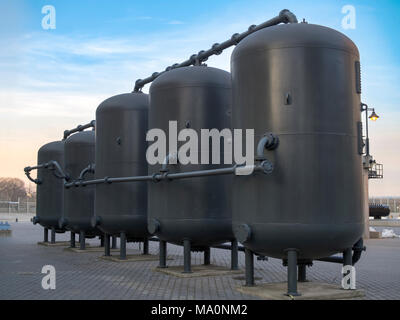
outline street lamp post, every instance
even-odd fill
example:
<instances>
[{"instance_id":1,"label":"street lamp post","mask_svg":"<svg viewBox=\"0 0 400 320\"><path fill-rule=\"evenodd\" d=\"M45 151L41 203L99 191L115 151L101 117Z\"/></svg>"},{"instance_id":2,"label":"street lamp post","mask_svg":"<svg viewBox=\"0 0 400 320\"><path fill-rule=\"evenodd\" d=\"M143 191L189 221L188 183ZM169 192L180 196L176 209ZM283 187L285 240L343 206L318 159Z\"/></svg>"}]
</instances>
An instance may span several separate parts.
<instances>
[{"instance_id":1,"label":"street lamp post","mask_svg":"<svg viewBox=\"0 0 400 320\"><path fill-rule=\"evenodd\" d=\"M361 103L361 112L365 112L366 131L366 139L365 143L366 149L366 156L370 156L369 145L368 122L368 119L372 119L370 120L375 121L380 117L375 113L375 109L373 108L369 108L367 104ZM372 111L372 113L368 118L368 111Z\"/></svg>"}]
</instances>

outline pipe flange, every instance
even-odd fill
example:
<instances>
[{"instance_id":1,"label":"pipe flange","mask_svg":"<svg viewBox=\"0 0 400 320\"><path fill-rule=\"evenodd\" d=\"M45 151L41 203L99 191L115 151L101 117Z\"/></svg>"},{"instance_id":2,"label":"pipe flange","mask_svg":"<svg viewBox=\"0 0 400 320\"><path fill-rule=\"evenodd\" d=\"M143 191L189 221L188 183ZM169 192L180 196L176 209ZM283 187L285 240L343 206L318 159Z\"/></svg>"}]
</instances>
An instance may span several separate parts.
<instances>
[{"instance_id":1,"label":"pipe flange","mask_svg":"<svg viewBox=\"0 0 400 320\"><path fill-rule=\"evenodd\" d=\"M239 38L240 34L238 33L236 33L232 35L231 40L236 44L240 43L239 42Z\"/></svg>"},{"instance_id":2,"label":"pipe flange","mask_svg":"<svg viewBox=\"0 0 400 320\"><path fill-rule=\"evenodd\" d=\"M154 173L152 176L152 180L155 184L156 183L160 182L160 179L156 178L160 175L158 173Z\"/></svg>"},{"instance_id":3,"label":"pipe flange","mask_svg":"<svg viewBox=\"0 0 400 320\"><path fill-rule=\"evenodd\" d=\"M68 219L62 217L62 219L61 217L58 221L58 225L60 229L64 229L68 224Z\"/></svg>"},{"instance_id":4,"label":"pipe flange","mask_svg":"<svg viewBox=\"0 0 400 320\"><path fill-rule=\"evenodd\" d=\"M224 51L222 50L217 48L221 45L218 43L214 43L212 47L212 49L215 51L213 51L215 55L219 55Z\"/></svg>"},{"instance_id":5,"label":"pipe flange","mask_svg":"<svg viewBox=\"0 0 400 320\"><path fill-rule=\"evenodd\" d=\"M32 218L32 223L35 225L40 222L40 219L36 216Z\"/></svg>"},{"instance_id":6,"label":"pipe flange","mask_svg":"<svg viewBox=\"0 0 400 320\"><path fill-rule=\"evenodd\" d=\"M264 174L271 174L273 172L274 168L274 167L273 163L266 159L267 160L262 161L260 165L262 169Z\"/></svg>"},{"instance_id":7,"label":"pipe flange","mask_svg":"<svg viewBox=\"0 0 400 320\"><path fill-rule=\"evenodd\" d=\"M160 222L156 219L150 219L148 225L148 230L151 235L152 235L159 231L160 229Z\"/></svg>"},{"instance_id":8,"label":"pipe flange","mask_svg":"<svg viewBox=\"0 0 400 320\"><path fill-rule=\"evenodd\" d=\"M94 228L98 227L101 223L101 217L97 216L93 216L91 219L91 222L90 223L92 228Z\"/></svg>"},{"instance_id":9,"label":"pipe flange","mask_svg":"<svg viewBox=\"0 0 400 320\"><path fill-rule=\"evenodd\" d=\"M235 237L240 243L244 243L251 239L251 227L246 224L241 224L239 225L234 226L233 231Z\"/></svg>"}]
</instances>

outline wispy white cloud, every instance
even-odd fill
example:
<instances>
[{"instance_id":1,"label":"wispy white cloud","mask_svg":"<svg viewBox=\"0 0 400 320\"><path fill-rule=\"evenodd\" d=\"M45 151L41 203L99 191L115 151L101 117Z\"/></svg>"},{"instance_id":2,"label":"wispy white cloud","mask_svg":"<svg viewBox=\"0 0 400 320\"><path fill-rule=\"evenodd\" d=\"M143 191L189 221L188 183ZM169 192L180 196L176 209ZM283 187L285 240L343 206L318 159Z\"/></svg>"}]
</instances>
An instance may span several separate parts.
<instances>
[{"instance_id":1,"label":"wispy white cloud","mask_svg":"<svg viewBox=\"0 0 400 320\"><path fill-rule=\"evenodd\" d=\"M179 20L171 20L173 21L169 21L168 24L173 25L180 25L184 24L184 22Z\"/></svg>"}]
</instances>

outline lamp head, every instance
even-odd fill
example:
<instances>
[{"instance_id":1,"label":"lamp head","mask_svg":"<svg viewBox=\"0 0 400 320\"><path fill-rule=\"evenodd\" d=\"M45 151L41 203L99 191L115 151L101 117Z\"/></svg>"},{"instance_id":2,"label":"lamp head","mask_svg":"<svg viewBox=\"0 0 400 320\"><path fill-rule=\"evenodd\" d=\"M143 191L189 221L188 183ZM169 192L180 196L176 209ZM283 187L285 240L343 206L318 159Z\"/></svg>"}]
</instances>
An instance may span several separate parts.
<instances>
[{"instance_id":1,"label":"lamp head","mask_svg":"<svg viewBox=\"0 0 400 320\"><path fill-rule=\"evenodd\" d=\"M369 117L369 119L373 121L375 121L379 119L379 117L375 112L375 111L374 109L372 113Z\"/></svg>"}]
</instances>

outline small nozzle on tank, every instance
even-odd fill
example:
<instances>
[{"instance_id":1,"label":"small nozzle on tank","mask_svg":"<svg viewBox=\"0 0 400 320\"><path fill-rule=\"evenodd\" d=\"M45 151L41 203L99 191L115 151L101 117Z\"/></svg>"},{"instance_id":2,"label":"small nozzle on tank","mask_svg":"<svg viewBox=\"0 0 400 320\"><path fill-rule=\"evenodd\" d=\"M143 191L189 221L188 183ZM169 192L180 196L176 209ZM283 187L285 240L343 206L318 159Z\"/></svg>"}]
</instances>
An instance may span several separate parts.
<instances>
[{"instance_id":1,"label":"small nozzle on tank","mask_svg":"<svg viewBox=\"0 0 400 320\"><path fill-rule=\"evenodd\" d=\"M64 229L68 224L68 220L64 218L61 218L58 220L58 224L60 229Z\"/></svg>"},{"instance_id":2,"label":"small nozzle on tank","mask_svg":"<svg viewBox=\"0 0 400 320\"><path fill-rule=\"evenodd\" d=\"M160 229L160 223L159 221L155 219L151 219L148 224L148 230L151 235L152 235L159 231Z\"/></svg>"},{"instance_id":3,"label":"small nozzle on tank","mask_svg":"<svg viewBox=\"0 0 400 320\"><path fill-rule=\"evenodd\" d=\"M235 238L241 243L243 243L247 241L251 238L251 228L246 224L242 224L234 226L233 231Z\"/></svg>"},{"instance_id":4,"label":"small nozzle on tank","mask_svg":"<svg viewBox=\"0 0 400 320\"><path fill-rule=\"evenodd\" d=\"M91 227L94 228L95 228L101 224L101 217L97 216L95 216L91 218Z\"/></svg>"},{"instance_id":5,"label":"small nozzle on tank","mask_svg":"<svg viewBox=\"0 0 400 320\"><path fill-rule=\"evenodd\" d=\"M40 219L36 216L32 218L32 223L35 225L40 222Z\"/></svg>"}]
</instances>

